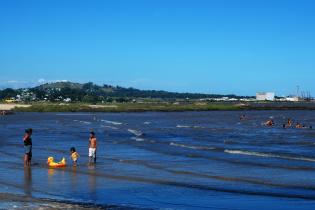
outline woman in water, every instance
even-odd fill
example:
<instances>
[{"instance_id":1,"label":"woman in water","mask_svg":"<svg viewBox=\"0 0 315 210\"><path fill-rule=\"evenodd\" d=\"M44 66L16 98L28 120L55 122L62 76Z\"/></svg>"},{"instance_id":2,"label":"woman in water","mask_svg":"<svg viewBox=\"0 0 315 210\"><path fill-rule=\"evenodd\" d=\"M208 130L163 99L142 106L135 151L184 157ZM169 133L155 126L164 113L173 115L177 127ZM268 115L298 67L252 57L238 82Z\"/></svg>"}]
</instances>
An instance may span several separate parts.
<instances>
[{"instance_id":1,"label":"woman in water","mask_svg":"<svg viewBox=\"0 0 315 210\"><path fill-rule=\"evenodd\" d=\"M31 139L32 133L32 129L30 128L28 129L26 129L25 132L23 139L24 145L25 154L24 155L24 166L29 166L31 165L32 153L32 137Z\"/></svg>"}]
</instances>

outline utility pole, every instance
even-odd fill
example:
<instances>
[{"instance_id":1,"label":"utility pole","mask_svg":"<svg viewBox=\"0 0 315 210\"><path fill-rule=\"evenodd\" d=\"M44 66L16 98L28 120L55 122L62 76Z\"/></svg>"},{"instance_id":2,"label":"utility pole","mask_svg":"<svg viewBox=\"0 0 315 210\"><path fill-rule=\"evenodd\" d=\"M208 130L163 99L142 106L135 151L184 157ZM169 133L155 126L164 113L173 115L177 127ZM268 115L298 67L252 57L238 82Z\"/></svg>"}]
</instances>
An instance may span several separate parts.
<instances>
[{"instance_id":1,"label":"utility pole","mask_svg":"<svg viewBox=\"0 0 315 210\"><path fill-rule=\"evenodd\" d=\"M297 85L297 96L299 99L299 93L300 87L301 86Z\"/></svg>"}]
</instances>

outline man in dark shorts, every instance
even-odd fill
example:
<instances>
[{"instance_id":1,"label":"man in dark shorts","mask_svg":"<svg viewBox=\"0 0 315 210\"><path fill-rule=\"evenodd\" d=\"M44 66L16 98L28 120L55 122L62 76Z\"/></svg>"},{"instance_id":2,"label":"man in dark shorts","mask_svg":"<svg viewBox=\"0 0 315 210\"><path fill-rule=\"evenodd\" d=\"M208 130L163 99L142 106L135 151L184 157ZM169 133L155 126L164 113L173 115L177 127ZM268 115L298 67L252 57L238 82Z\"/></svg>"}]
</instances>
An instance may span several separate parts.
<instances>
[{"instance_id":1,"label":"man in dark shorts","mask_svg":"<svg viewBox=\"0 0 315 210\"><path fill-rule=\"evenodd\" d=\"M25 132L23 139L24 145L25 154L24 157L24 166L29 166L31 165L32 153L32 140L31 135L32 137L32 129L30 128L28 129L26 129Z\"/></svg>"}]
</instances>

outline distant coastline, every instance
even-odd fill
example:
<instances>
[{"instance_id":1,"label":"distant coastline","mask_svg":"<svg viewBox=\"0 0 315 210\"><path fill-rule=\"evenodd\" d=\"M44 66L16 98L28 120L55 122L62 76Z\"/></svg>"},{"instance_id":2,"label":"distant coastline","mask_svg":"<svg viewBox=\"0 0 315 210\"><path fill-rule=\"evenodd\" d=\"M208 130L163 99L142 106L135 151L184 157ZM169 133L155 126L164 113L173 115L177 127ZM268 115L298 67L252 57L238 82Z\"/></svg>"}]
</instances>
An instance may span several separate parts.
<instances>
[{"instance_id":1,"label":"distant coastline","mask_svg":"<svg viewBox=\"0 0 315 210\"><path fill-rule=\"evenodd\" d=\"M100 104L76 103L39 103L23 104L0 104L0 110L5 110L17 112L144 112L148 111L167 112L196 111L215 111L260 110L315 110L315 102L266 102L244 103L225 103L219 102L197 103L166 103L161 102L153 103L122 103Z\"/></svg>"}]
</instances>

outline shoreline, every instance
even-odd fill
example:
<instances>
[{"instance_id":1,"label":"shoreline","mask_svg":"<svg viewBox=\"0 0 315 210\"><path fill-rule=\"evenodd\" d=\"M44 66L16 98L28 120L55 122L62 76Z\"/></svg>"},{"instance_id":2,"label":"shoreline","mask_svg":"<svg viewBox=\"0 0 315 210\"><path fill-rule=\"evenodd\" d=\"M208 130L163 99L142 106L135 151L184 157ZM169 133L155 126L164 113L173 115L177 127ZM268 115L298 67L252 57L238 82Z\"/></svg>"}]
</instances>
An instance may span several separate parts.
<instances>
[{"instance_id":1,"label":"shoreline","mask_svg":"<svg viewBox=\"0 0 315 210\"><path fill-rule=\"evenodd\" d=\"M206 103L184 103L180 104L168 103L164 103L145 103L141 104L133 103L99 104L68 103L44 103L22 104L0 104L0 110L6 111L17 112L111 112L119 112L123 113L134 112L175 112L198 111L240 111L263 110L315 110L315 102L272 102L238 103L220 103L216 102Z\"/></svg>"},{"instance_id":2,"label":"shoreline","mask_svg":"<svg viewBox=\"0 0 315 210\"><path fill-rule=\"evenodd\" d=\"M40 198L27 196L22 194L6 193L1 192L0 195L1 205L0 203L0 208L16 209L58 209L81 210L90 210L97 209L102 210L113 209L121 209L119 210L128 209L138 209L133 207L125 207L113 205L104 205L92 203L79 202L66 200L62 200L45 198Z\"/></svg>"}]
</instances>

